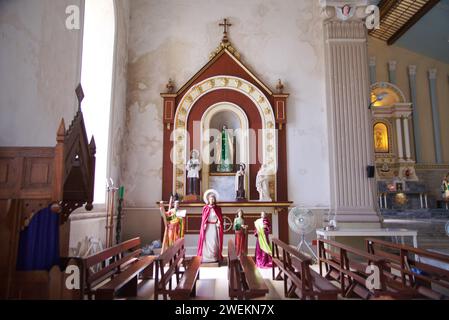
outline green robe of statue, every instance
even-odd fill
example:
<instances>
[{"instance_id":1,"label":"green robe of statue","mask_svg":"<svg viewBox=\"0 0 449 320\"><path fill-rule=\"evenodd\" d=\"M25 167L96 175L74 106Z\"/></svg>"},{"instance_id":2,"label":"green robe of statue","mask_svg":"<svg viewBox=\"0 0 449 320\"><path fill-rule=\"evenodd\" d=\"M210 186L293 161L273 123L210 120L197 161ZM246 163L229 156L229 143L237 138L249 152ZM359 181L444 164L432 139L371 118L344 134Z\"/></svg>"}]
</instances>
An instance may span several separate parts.
<instances>
[{"instance_id":1,"label":"green robe of statue","mask_svg":"<svg viewBox=\"0 0 449 320\"><path fill-rule=\"evenodd\" d=\"M217 165L217 172L233 172L233 146L232 139L230 135L227 131L226 127L223 127L221 134L218 136L216 150L216 157L215 162Z\"/></svg>"}]
</instances>

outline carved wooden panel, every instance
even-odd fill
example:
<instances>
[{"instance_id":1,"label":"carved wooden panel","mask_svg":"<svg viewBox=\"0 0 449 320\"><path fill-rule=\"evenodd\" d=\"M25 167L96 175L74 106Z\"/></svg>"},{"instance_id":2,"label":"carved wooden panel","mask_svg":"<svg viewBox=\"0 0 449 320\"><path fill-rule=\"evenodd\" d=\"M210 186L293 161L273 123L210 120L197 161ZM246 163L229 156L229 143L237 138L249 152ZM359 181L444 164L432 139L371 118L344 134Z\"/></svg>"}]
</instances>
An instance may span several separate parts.
<instances>
[{"instance_id":1,"label":"carved wooden panel","mask_svg":"<svg viewBox=\"0 0 449 320\"><path fill-rule=\"evenodd\" d=\"M51 188L53 175L53 158L26 158L24 162L24 176L22 184L22 189L39 188Z\"/></svg>"},{"instance_id":2,"label":"carved wooden panel","mask_svg":"<svg viewBox=\"0 0 449 320\"><path fill-rule=\"evenodd\" d=\"M2 158L4 159L0 159L0 188L10 188L14 186L14 181L15 183L14 176L14 158Z\"/></svg>"}]
</instances>

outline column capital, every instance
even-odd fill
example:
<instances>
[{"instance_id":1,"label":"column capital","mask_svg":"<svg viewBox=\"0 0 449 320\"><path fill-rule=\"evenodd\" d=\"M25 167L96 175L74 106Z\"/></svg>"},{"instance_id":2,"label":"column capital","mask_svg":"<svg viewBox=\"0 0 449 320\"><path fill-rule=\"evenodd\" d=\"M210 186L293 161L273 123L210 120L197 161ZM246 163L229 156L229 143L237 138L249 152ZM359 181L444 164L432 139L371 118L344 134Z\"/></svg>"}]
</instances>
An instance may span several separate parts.
<instances>
[{"instance_id":1,"label":"column capital","mask_svg":"<svg viewBox=\"0 0 449 320\"><path fill-rule=\"evenodd\" d=\"M394 60L390 60L389 62L388 60L388 65L389 71L395 71L396 69L397 63L398 62Z\"/></svg>"},{"instance_id":2,"label":"column capital","mask_svg":"<svg viewBox=\"0 0 449 320\"><path fill-rule=\"evenodd\" d=\"M369 66L373 67L376 66L376 58L375 56L371 56L370 58L369 56Z\"/></svg>"},{"instance_id":3,"label":"column capital","mask_svg":"<svg viewBox=\"0 0 449 320\"><path fill-rule=\"evenodd\" d=\"M409 65L408 68L408 72L410 76L415 76L416 74L416 69L417 69L416 65Z\"/></svg>"},{"instance_id":4,"label":"column capital","mask_svg":"<svg viewBox=\"0 0 449 320\"><path fill-rule=\"evenodd\" d=\"M350 20L361 20L366 17L365 8L369 5L368 0L320 0L319 2L322 9L322 14L325 18L335 20L345 21Z\"/></svg>"},{"instance_id":5,"label":"column capital","mask_svg":"<svg viewBox=\"0 0 449 320\"><path fill-rule=\"evenodd\" d=\"M436 79L437 74L437 70L436 68L432 68L428 70L428 78L432 80L432 79Z\"/></svg>"}]
</instances>

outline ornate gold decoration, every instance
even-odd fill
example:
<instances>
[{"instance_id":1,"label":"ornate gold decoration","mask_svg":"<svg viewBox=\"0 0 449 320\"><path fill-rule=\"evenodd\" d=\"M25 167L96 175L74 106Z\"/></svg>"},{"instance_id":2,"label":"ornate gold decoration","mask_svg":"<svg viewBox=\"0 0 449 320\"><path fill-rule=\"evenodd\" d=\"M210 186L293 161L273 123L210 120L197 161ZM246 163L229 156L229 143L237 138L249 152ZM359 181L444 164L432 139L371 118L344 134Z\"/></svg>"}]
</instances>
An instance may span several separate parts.
<instances>
[{"instance_id":1,"label":"ornate gold decoration","mask_svg":"<svg viewBox=\"0 0 449 320\"><path fill-rule=\"evenodd\" d=\"M183 189L184 185L184 183L180 181L176 181L176 189L181 190Z\"/></svg>"},{"instance_id":2,"label":"ornate gold decoration","mask_svg":"<svg viewBox=\"0 0 449 320\"><path fill-rule=\"evenodd\" d=\"M188 103L192 103L193 101L193 99L191 95L188 95L185 99L186 102Z\"/></svg>"},{"instance_id":3,"label":"ornate gold decoration","mask_svg":"<svg viewBox=\"0 0 449 320\"><path fill-rule=\"evenodd\" d=\"M265 114L268 115L270 114L270 109L269 108L265 108L264 111Z\"/></svg>"},{"instance_id":4,"label":"ornate gold decoration","mask_svg":"<svg viewBox=\"0 0 449 320\"><path fill-rule=\"evenodd\" d=\"M184 173L185 172L178 167L176 170L176 174L179 178L181 176L182 177Z\"/></svg>"},{"instance_id":5,"label":"ornate gold decoration","mask_svg":"<svg viewBox=\"0 0 449 320\"><path fill-rule=\"evenodd\" d=\"M267 126L269 129L273 129L274 127L274 126L273 122L269 121L267 124Z\"/></svg>"},{"instance_id":6,"label":"ornate gold decoration","mask_svg":"<svg viewBox=\"0 0 449 320\"><path fill-rule=\"evenodd\" d=\"M183 121L178 119L177 123L177 127L180 128L184 128L185 126L185 122Z\"/></svg>"},{"instance_id":7,"label":"ornate gold decoration","mask_svg":"<svg viewBox=\"0 0 449 320\"><path fill-rule=\"evenodd\" d=\"M209 83L211 87L215 87L215 79L211 79L210 81L209 79Z\"/></svg>"},{"instance_id":8,"label":"ornate gold decoration","mask_svg":"<svg viewBox=\"0 0 449 320\"><path fill-rule=\"evenodd\" d=\"M185 108L181 108L179 112L180 115L184 116L188 113L187 112Z\"/></svg>"},{"instance_id":9,"label":"ornate gold decoration","mask_svg":"<svg viewBox=\"0 0 449 320\"><path fill-rule=\"evenodd\" d=\"M263 96L260 96L258 100L259 105L260 104L262 104L266 101L265 100Z\"/></svg>"},{"instance_id":10,"label":"ornate gold decoration","mask_svg":"<svg viewBox=\"0 0 449 320\"><path fill-rule=\"evenodd\" d=\"M271 152L275 149L274 148L272 145L268 145L267 147L267 151L270 152Z\"/></svg>"},{"instance_id":11,"label":"ornate gold decoration","mask_svg":"<svg viewBox=\"0 0 449 320\"><path fill-rule=\"evenodd\" d=\"M240 89L242 85L242 81L238 80L236 80L236 84L238 89Z\"/></svg>"},{"instance_id":12,"label":"ornate gold decoration","mask_svg":"<svg viewBox=\"0 0 449 320\"><path fill-rule=\"evenodd\" d=\"M201 85L198 85L195 89L200 93L198 94L202 94L204 90L203 89Z\"/></svg>"},{"instance_id":13,"label":"ornate gold decoration","mask_svg":"<svg viewBox=\"0 0 449 320\"><path fill-rule=\"evenodd\" d=\"M250 96L255 90L252 86L250 86L248 94L249 92Z\"/></svg>"},{"instance_id":14,"label":"ornate gold decoration","mask_svg":"<svg viewBox=\"0 0 449 320\"><path fill-rule=\"evenodd\" d=\"M224 86L224 87L228 87L229 83L229 79L227 78L223 78Z\"/></svg>"},{"instance_id":15,"label":"ornate gold decoration","mask_svg":"<svg viewBox=\"0 0 449 320\"><path fill-rule=\"evenodd\" d=\"M225 49L229 51L235 58L240 59L240 55L230 42L227 35L228 35L228 27L232 26L232 24L228 23L228 19L224 19L223 23L218 24L220 27L224 27L223 37L221 42L217 48L210 55L210 60L211 60L218 55L221 51Z\"/></svg>"}]
</instances>

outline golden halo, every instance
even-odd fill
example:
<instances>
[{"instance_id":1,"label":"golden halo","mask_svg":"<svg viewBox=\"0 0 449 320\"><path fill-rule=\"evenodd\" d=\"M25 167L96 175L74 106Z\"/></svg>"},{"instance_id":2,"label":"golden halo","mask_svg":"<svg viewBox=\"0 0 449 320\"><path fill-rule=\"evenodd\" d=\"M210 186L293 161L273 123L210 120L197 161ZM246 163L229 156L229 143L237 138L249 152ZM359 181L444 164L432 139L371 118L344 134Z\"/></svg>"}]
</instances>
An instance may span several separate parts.
<instances>
[{"instance_id":1,"label":"golden halo","mask_svg":"<svg viewBox=\"0 0 449 320\"><path fill-rule=\"evenodd\" d=\"M203 199L206 204L208 204L208 198L210 194L213 194L215 197L216 202L218 202L219 197L219 193L214 189L210 189L206 191L205 192L203 196Z\"/></svg>"}]
</instances>

